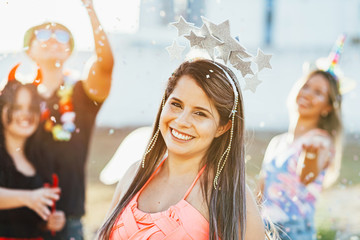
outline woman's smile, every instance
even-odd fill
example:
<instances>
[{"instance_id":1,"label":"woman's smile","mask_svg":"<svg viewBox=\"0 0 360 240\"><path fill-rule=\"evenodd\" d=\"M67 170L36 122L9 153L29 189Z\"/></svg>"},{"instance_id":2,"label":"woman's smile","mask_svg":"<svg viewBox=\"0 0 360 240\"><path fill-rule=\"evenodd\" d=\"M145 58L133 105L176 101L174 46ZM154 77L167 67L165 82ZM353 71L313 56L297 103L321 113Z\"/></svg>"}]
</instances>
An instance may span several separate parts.
<instances>
[{"instance_id":1,"label":"woman's smile","mask_svg":"<svg viewBox=\"0 0 360 240\"><path fill-rule=\"evenodd\" d=\"M187 142L191 140L195 137L179 131L174 129L175 128L170 128L171 130L171 135L177 140L179 140Z\"/></svg>"},{"instance_id":2,"label":"woman's smile","mask_svg":"<svg viewBox=\"0 0 360 240\"><path fill-rule=\"evenodd\" d=\"M213 103L192 77L186 75L181 77L166 102L160 118L160 129L170 155L172 153L184 156L194 155L203 156L212 143L213 139L217 136L220 116Z\"/></svg>"}]
</instances>

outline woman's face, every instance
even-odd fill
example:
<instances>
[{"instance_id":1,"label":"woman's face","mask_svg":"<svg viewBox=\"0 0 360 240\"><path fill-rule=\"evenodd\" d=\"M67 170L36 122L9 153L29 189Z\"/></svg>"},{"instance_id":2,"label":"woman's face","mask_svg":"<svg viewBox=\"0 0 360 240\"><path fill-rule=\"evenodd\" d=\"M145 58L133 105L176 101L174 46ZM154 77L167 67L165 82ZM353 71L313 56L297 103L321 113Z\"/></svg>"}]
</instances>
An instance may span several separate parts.
<instances>
[{"instance_id":1,"label":"woman's face","mask_svg":"<svg viewBox=\"0 0 360 240\"><path fill-rule=\"evenodd\" d=\"M328 114L331 110L331 106L329 102L329 93L330 87L329 83L326 78L319 74L317 74L308 79L308 80L301 89L296 99L299 115L305 117L309 117L320 118L320 114Z\"/></svg>"},{"instance_id":2,"label":"woman's face","mask_svg":"<svg viewBox=\"0 0 360 240\"><path fill-rule=\"evenodd\" d=\"M5 105L2 111L2 122L6 133L18 138L28 138L34 133L38 126L39 122L39 113L31 106L32 98L30 92L24 88L20 88L17 93L14 105L13 106L12 119L9 123L7 118L8 114L9 106Z\"/></svg>"},{"instance_id":3,"label":"woman's face","mask_svg":"<svg viewBox=\"0 0 360 240\"><path fill-rule=\"evenodd\" d=\"M39 62L51 60L51 61L55 61L61 63L68 59L71 54L70 43L70 34L62 28L55 27L48 25L48 26L34 31L34 36L30 44L29 49L27 53L34 61Z\"/></svg>"},{"instance_id":4,"label":"woman's face","mask_svg":"<svg viewBox=\"0 0 360 240\"><path fill-rule=\"evenodd\" d=\"M219 127L220 116L213 103L207 96L204 91L200 88L192 77L185 75L179 79L174 90L169 97L166 102L160 118L160 130L168 150L169 155L172 154L188 157L204 156L214 138L219 136L224 132L223 127Z\"/></svg>"}]
</instances>

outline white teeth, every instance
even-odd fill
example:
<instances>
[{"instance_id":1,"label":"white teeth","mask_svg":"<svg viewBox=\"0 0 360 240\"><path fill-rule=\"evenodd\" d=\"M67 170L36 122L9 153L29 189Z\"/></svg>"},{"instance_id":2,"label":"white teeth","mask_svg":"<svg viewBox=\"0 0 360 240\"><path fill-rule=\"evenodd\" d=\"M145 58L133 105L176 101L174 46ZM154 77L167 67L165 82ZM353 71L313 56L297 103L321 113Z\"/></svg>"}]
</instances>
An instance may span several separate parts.
<instances>
[{"instance_id":1,"label":"white teeth","mask_svg":"<svg viewBox=\"0 0 360 240\"><path fill-rule=\"evenodd\" d=\"M19 124L21 125L19 126L26 127L30 125L28 121L23 121Z\"/></svg>"},{"instance_id":2,"label":"white teeth","mask_svg":"<svg viewBox=\"0 0 360 240\"><path fill-rule=\"evenodd\" d=\"M19 120L21 121L17 121L18 125L22 127L27 127L31 125L30 121L28 120Z\"/></svg>"},{"instance_id":3,"label":"white teeth","mask_svg":"<svg viewBox=\"0 0 360 240\"><path fill-rule=\"evenodd\" d=\"M310 105L309 101L303 98L299 98L298 103L303 105L307 107L309 107L309 103Z\"/></svg>"},{"instance_id":4,"label":"white teeth","mask_svg":"<svg viewBox=\"0 0 360 240\"><path fill-rule=\"evenodd\" d=\"M178 132L173 129L171 130L173 131L171 131L173 135L174 136L179 139L182 140L188 140L192 139L192 137L184 135Z\"/></svg>"}]
</instances>

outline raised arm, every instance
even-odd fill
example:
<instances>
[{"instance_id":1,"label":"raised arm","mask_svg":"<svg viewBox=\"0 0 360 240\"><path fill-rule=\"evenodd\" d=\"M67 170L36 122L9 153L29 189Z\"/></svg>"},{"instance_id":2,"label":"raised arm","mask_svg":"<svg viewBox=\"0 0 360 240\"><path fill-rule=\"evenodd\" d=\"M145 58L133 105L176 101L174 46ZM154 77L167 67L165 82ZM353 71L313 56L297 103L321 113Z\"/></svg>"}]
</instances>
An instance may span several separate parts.
<instances>
[{"instance_id":1,"label":"raised arm","mask_svg":"<svg viewBox=\"0 0 360 240\"><path fill-rule=\"evenodd\" d=\"M82 0L88 13L90 19L93 32L94 41L95 47L95 56L89 59L86 65L85 73L87 76L84 82L84 87L87 94L91 99L99 102L103 102L107 97L109 93L111 85L112 73L114 62L113 54L107 36L100 23L94 9L92 0Z\"/></svg>"}]
</instances>

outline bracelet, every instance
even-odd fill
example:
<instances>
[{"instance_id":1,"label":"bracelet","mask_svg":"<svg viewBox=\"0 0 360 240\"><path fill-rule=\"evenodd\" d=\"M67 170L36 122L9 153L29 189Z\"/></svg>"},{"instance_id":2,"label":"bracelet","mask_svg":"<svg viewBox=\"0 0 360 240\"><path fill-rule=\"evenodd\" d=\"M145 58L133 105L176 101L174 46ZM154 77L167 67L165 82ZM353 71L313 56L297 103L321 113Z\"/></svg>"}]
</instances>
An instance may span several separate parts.
<instances>
[{"instance_id":1,"label":"bracelet","mask_svg":"<svg viewBox=\"0 0 360 240\"><path fill-rule=\"evenodd\" d=\"M317 156L317 154L309 152L307 152L305 156L305 158L312 160L316 158Z\"/></svg>"}]
</instances>

